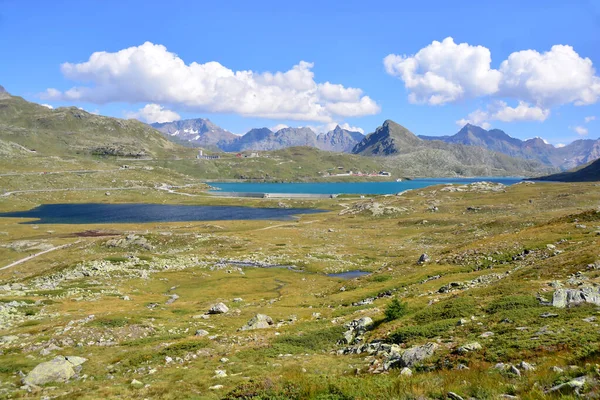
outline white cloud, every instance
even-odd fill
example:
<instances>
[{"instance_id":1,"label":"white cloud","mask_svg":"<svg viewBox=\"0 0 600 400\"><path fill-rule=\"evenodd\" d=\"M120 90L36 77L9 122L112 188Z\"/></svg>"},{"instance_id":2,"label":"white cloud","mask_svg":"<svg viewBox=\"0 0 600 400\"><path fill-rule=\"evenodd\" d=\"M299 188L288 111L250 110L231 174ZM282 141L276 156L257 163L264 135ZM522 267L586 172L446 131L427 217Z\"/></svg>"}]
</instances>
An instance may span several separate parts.
<instances>
[{"instance_id":1,"label":"white cloud","mask_svg":"<svg viewBox=\"0 0 600 400\"><path fill-rule=\"evenodd\" d=\"M391 75L399 77L409 91L409 101L415 103L442 104L482 96L491 96L514 99L532 104L542 109L565 104L585 105L597 102L600 97L600 79L595 73L592 62L589 58L583 58L570 46L556 45L543 54L531 49L512 53L502 62L497 70L491 68L491 51L483 46L473 46L466 43L456 44L450 36L441 42L435 41L411 56L390 54L384 60L386 71Z\"/></svg>"},{"instance_id":2,"label":"white cloud","mask_svg":"<svg viewBox=\"0 0 600 400\"><path fill-rule=\"evenodd\" d=\"M53 109L55 108L51 105L49 104L40 104L40 105L49 109Z\"/></svg>"},{"instance_id":3,"label":"white cloud","mask_svg":"<svg viewBox=\"0 0 600 400\"><path fill-rule=\"evenodd\" d=\"M437 105L469 98L492 94L498 91L498 87L501 77L501 72L490 68L491 56L490 50L482 46L472 46L466 43L456 44L452 38L448 37L441 42L435 41L411 56L391 54L384 58L384 63L387 73L398 77L404 81L406 88L410 90L409 99L412 103L427 103L431 105Z\"/></svg>"},{"instance_id":4,"label":"white cloud","mask_svg":"<svg viewBox=\"0 0 600 400\"><path fill-rule=\"evenodd\" d=\"M531 106L524 102L520 101L517 107L510 107L505 102L499 101L492 107L494 110L490 117L491 120L497 120L505 122L522 121L545 121L550 114L550 110L535 106Z\"/></svg>"},{"instance_id":5,"label":"white cloud","mask_svg":"<svg viewBox=\"0 0 600 400\"><path fill-rule=\"evenodd\" d=\"M144 107L135 112L126 112L125 115L128 118L135 118L148 123L153 123L157 122L159 123L175 121L181 119L180 115L157 104L146 104Z\"/></svg>"},{"instance_id":6,"label":"white cloud","mask_svg":"<svg viewBox=\"0 0 600 400\"><path fill-rule=\"evenodd\" d=\"M559 143L554 146L557 148L561 148L566 146L566 145L562 143Z\"/></svg>"},{"instance_id":7,"label":"white cloud","mask_svg":"<svg viewBox=\"0 0 600 400\"><path fill-rule=\"evenodd\" d=\"M584 118L585 123L588 123L592 121L596 120L596 116L589 116Z\"/></svg>"},{"instance_id":8,"label":"white cloud","mask_svg":"<svg viewBox=\"0 0 600 400\"><path fill-rule=\"evenodd\" d=\"M588 129L584 127L580 126L576 126L572 128L578 135L583 136L587 135L588 133Z\"/></svg>"},{"instance_id":9,"label":"white cloud","mask_svg":"<svg viewBox=\"0 0 600 400\"><path fill-rule=\"evenodd\" d=\"M594 104L600 96L600 78L596 76L592 61L588 58L581 58L571 46L554 45L549 52L541 53L534 50L526 50L513 53L499 66L503 77L500 87L501 95L525 100L540 105L550 106L571 103L578 105Z\"/></svg>"},{"instance_id":10,"label":"white cloud","mask_svg":"<svg viewBox=\"0 0 600 400\"><path fill-rule=\"evenodd\" d=\"M302 61L285 72L261 73L248 70L234 71L214 61L201 64L194 62L187 64L164 46L147 42L140 46L127 48L114 53L104 52L93 53L88 61L76 64L66 63L60 67L64 76L72 81L89 82L89 86L74 87L64 92L49 88L42 96L53 99L85 101L101 104L111 102L145 102L163 104L189 111L231 113L242 115L275 119L288 119L323 122L332 122L335 116L345 117L377 114L381 110L376 102L363 94L361 89L349 88L328 82L318 83L314 80L313 64Z\"/></svg>"},{"instance_id":11,"label":"white cloud","mask_svg":"<svg viewBox=\"0 0 600 400\"><path fill-rule=\"evenodd\" d=\"M278 124L270 128L271 131L276 132L282 129L290 127L288 125L284 124Z\"/></svg>"},{"instance_id":12,"label":"white cloud","mask_svg":"<svg viewBox=\"0 0 600 400\"><path fill-rule=\"evenodd\" d=\"M456 121L457 125L463 126L467 123L480 126L485 129L489 129L491 126L490 121L514 122L515 121L543 121L547 119L550 114L550 110L541 108L536 106L532 106L524 102L520 102L516 107L511 107L502 101L497 101L488 105L486 110L479 109L471 113L465 118Z\"/></svg>"}]
</instances>

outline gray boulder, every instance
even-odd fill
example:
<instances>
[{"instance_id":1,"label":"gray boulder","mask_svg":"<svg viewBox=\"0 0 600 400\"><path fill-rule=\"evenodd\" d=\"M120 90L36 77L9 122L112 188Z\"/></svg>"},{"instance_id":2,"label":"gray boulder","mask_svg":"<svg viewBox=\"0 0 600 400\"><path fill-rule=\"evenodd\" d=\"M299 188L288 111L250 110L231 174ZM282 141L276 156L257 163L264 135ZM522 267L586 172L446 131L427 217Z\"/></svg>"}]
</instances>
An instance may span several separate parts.
<instances>
[{"instance_id":1,"label":"gray boulder","mask_svg":"<svg viewBox=\"0 0 600 400\"><path fill-rule=\"evenodd\" d=\"M212 305L208 311L209 314L223 314L228 312L229 310L229 308L223 303L222 302Z\"/></svg>"},{"instance_id":2,"label":"gray boulder","mask_svg":"<svg viewBox=\"0 0 600 400\"><path fill-rule=\"evenodd\" d=\"M57 356L53 360L39 364L23 379L23 384L31 386L37 386L46 384L52 382L65 382L74 377L81 368L81 364L87 361L85 358L73 356L69 356L65 357L61 356Z\"/></svg>"},{"instance_id":3,"label":"gray boulder","mask_svg":"<svg viewBox=\"0 0 600 400\"><path fill-rule=\"evenodd\" d=\"M246 325L241 328L242 331L249 330L259 329L263 329L268 328L274 324L272 318L264 314L258 314L248 321Z\"/></svg>"},{"instance_id":4,"label":"gray boulder","mask_svg":"<svg viewBox=\"0 0 600 400\"><path fill-rule=\"evenodd\" d=\"M584 303L591 303L600 306L600 287L594 287L589 286L576 289L559 289L555 291L552 301L552 306L559 308L563 308Z\"/></svg>"},{"instance_id":5,"label":"gray boulder","mask_svg":"<svg viewBox=\"0 0 600 400\"><path fill-rule=\"evenodd\" d=\"M432 342L423 345L411 347L400 354L391 354L389 358L385 361L384 366L385 370L397 367L403 368L405 367L410 368L421 363L432 356L439 347L438 344Z\"/></svg>"}]
</instances>

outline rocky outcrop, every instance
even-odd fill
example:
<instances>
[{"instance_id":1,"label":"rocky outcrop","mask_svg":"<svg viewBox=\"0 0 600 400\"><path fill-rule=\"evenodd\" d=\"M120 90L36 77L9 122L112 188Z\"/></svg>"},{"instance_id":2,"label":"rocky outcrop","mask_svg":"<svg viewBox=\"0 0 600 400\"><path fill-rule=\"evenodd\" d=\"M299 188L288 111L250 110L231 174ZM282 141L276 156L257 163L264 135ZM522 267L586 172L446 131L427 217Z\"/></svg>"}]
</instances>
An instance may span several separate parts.
<instances>
[{"instance_id":1,"label":"rocky outcrop","mask_svg":"<svg viewBox=\"0 0 600 400\"><path fill-rule=\"evenodd\" d=\"M556 290L553 296L552 302L552 306L559 308L563 308L586 303L594 304L600 306L600 287L592 287L588 286L577 289L563 289L561 288Z\"/></svg>"},{"instance_id":2,"label":"rocky outcrop","mask_svg":"<svg viewBox=\"0 0 600 400\"><path fill-rule=\"evenodd\" d=\"M345 325L347 329L343 335L343 339L340 340L340 344L347 344L352 345L363 341L364 335L373 325L373 320L369 317L362 317L362 318L354 320Z\"/></svg>"}]
</instances>

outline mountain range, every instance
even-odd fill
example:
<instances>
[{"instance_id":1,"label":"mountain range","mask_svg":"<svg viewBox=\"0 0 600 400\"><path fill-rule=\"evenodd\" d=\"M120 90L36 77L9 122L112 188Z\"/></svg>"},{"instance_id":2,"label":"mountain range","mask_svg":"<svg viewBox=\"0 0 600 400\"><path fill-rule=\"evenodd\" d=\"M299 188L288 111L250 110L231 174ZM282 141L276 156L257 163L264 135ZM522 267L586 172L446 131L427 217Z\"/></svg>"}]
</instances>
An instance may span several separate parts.
<instances>
[{"instance_id":1,"label":"mountain range","mask_svg":"<svg viewBox=\"0 0 600 400\"><path fill-rule=\"evenodd\" d=\"M535 161L549 167L557 168L564 171L600 158L600 140L584 139L577 140L563 147L555 147L538 137L526 140L515 138L498 129L487 130L468 123L454 135L440 136L416 136L405 128L395 128L393 137L385 133L384 125L366 137L362 133L343 129L338 125L334 130L316 135L309 127L285 128L274 131L268 128L253 129L241 136L228 132L206 119L199 118L172 122L151 124L151 125L177 143L230 152L249 151L268 151L297 146L308 146L328 151L380 156L392 155L402 153L401 149L428 148L451 149L443 144L478 147L512 157Z\"/></svg>"},{"instance_id":2,"label":"mountain range","mask_svg":"<svg viewBox=\"0 0 600 400\"><path fill-rule=\"evenodd\" d=\"M182 144L192 145L216 150L218 149L229 152L247 151L251 150L258 151L266 151L277 150L297 146L307 146L329 151L350 153L355 145L365 137L361 133L344 129L339 126L329 132L317 134L311 129L306 127L294 128L287 127L274 131L266 127L253 129L242 136L238 136L219 127L207 119L198 118L164 123L155 123L150 125L164 134L172 140Z\"/></svg>"},{"instance_id":3,"label":"mountain range","mask_svg":"<svg viewBox=\"0 0 600 400\"><path fill-rule=\"evenodd\" d=\"M499 152L515 157L536 160L550 166L557 167L564 171L600 158L600 140L584 139L577 140L563 147L555 147L538 137L530 139L524 141L510 136L503 131L498 129L486 130L475 125L467 124L457 133L451 136L418 136L425 140L438 140L448 143L476 146Z\"/></svg>"}]
</instances>

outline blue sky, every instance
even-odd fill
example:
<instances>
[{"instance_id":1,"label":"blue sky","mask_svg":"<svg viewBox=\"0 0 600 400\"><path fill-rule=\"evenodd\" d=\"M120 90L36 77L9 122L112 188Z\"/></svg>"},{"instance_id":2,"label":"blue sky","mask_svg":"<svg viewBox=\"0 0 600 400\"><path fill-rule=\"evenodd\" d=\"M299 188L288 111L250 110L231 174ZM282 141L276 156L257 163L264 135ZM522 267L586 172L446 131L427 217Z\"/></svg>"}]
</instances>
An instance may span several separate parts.
<instances>
[{"instance_id":1,"label":"blue sky","mask_svg":"<svg viewBox=\"0 0 600 400\"><path fill-rule=\"evenodd\" d=\"M115 117L135 116L149 121L177 116L184 118L204 117L235 133L243 133L253 127L284 125L324 128L341 122L371 132L386 119L394 120L418 134L433 135L454 134L464 121L500 129L521 139L540 136L555 144L600 136L600 66L600 0L544 1L431 1L409 2L381 1L314 1L294 2L268 1L193 2L185 1L56 1L0 0L0 83L13 94L56 107L69 104ZM104 56L90 60L94 52L107 52Z\"/></svg>"}]
</instances>

